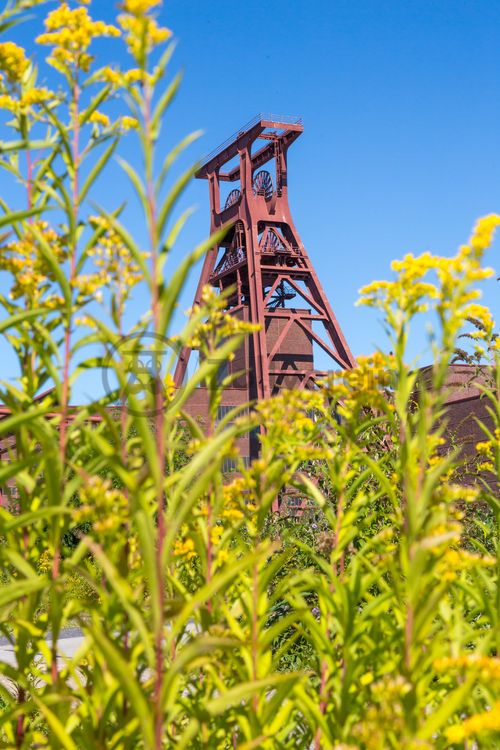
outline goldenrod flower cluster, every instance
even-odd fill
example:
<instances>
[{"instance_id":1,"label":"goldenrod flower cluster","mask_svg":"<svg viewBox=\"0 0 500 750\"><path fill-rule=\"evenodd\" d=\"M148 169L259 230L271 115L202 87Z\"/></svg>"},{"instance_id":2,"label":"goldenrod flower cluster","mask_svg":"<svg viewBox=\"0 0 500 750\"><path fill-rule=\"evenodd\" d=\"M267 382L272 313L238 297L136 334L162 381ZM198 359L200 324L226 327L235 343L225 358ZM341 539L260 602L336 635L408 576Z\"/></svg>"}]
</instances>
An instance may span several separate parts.
<instances>
[{"instance_id":1,"label":"goldenrod flower cluster","mask_svg":"<svg viewBox=\"0 0 500 750\"><path fill-rule=\"evenodd\" d=\"M134 68L124 71L107 66L97 73L99 80L111 85L115 88L127 88L138 82L144 83L146 81L153 82L154 77L146 71L142 70L139 68Z\"/></svg>"},{"instance_id":2,"label":"goldenrod flower cluster","mask_svg":"<svg viewBox=\"0 0 500 750\"><path fill-rule=\"evenodd\" d=\"M474 301L480 297L480 291L472 285L493 276L492 269L482 268L481 263L484 252L491 242L495 228L500 224L500 216L492 214L479 220L468 245L461 246L456 256L451 258L435 256L427 252L417 257L409 254L399 261L394 261L391 267L397 274L396 281L376 281L360 289L361 298L358 303L377 307L385 311L389 323L397 331L415 314L427 311L432 304L439 316L446 336L453 337L466 320L472 318L479 320L483 328L482 337L487 339L492 333L493 321L488 309ZM427 278L433 275L437 278L438 284Z\"/></svg>"},{"instance_id":3,"label":"goldenrod flower cluster","mask_svg":"<svg viewBox=\"0 0 500 750\"><path fill-rule=\"evenodd\" d=\"M8 80L12 83L20 83L24 75L30 64L26 57L25 50L12 42L0 43L0 71L6 75Z\"/></svg>"},{"instance_id":4,"label":"goldenrod flower cluster","mask_svg":"<svg viewBox=\"0 0 500 750\"><path fill-rule=\"evenodd\" d=\"M500 225L500 216L494 214L490 214L479 219L476 224L469 242L475 253L481 256L484 250L485 250L491 246L496 228Z\"/></svg>"},{"instance_id":5,"label":"goldenrod flower cluster","mask_svg":"<svg viewBox=\"0 0 500 750\"><path fill-rule=\"evenodd\" d=\"M210 535L211 544L215 546L219 545L221 541L222 537L224 533L224 528L220 525L216 525L212 527Z\"/></svg>"},{"instance_id":6,"label":"goldenrod flower cluster","mask_svg":"<svg viewBox=\"0 0 500 750\"><path fill-rule=\"evenodd\" d=\"M125 131L134 130L138 129L139 123L137 119L133 117L129 116L122 116L118 122L120 128Z\"/></svg>"},{"instance_id":7,"label":"goldenrod flower cluster","mask_svg":"<svg viewBox=\"0 0 500 750\"><path fill-rule=\"evenodd\" d=\"M471 570L482 567L490 567L496 565L496 559L491 556L485 555L474 554L464 549L450 549L446 550L436 570L437 577L441 580L451 581L456 580L460 572Z\"/></svg>"},{"instance_id":8,"label":"goldenrod flower cluster","mask_svg":"<svg viewBox=\"0 0 500 750\"><path fill-rule=\"evenodd\" d=\"M120 312L122 313L123 305L131 290L142 278L139 267L116 231L112 228L104 217L93 216L88 220L94 228L104 230L95 245L87 254L93 258L94 264L98 270L95 274L77 279L76 283L82 294L94 294L96 290L105 287L116 295L116 301ZM148 257L148 253L144 253L144 258ZM85 290L81 287L83 283Z\"/></svg>"},{"instance_id":9,"label":"goldenrod flower cluster","mask_svg":"<svg viewBox=\"0 0 500 750\"><path fill-rule=\"evenodd\" d=\"M391 745L396 740L398 746L410 750L431 750L432 745L421 740L414 741L406 733L403 703L406 695L411 689L411 685L401 676L387 676L370 684L371 701L366 709L364 720L355 726L353 734L363 748L367 750L380 750L389 746L388 738L391 737Z\"/></svg>"},{"instance_id":10,"label":"goldenrod flower cluster","mask_svg":"<svg viewBox=\"0 0 500 750\"><path fill-rule=\"evenodd\" d=\"M164 394L165 398L168 402L172 401L175 395L176 391L176 385L172 373L167 373L164 380Z\"/></svg>"},{"instance_id":11,"label":"goldenrod flower cluster","mask_svg":"<svg viewBox=\"0 0 500 750\"><path fill-rule=\"evenodd\" d=\"M58 8L50 12L45 21L46 33L39 35L36 40L40 44L54 47L51 54L47 60L53 67L62 72L66 72L70 69L80 69L84 71L88 71L93 60L88 51L93 40L100 37L115 37L120 36L120 31L115 27L100 21L94 21L90 16L86 7L70 8L67 2L62 2Z\"/></svg>"},{"instance_id":12,"label":"goldenrod flower cluster","mask_svg":"<svg viewBox=\"0 0 500 750\"><path fill-rule=\"evenodd\" d=\"M479 493L479 488L476 486L469 486L457 484L447 481L435 489L435 501L448 505L454 503L473 503L478 499Z\"/></svg>"},{"instance_id":13,"label":"goldenrod flower cluster","mask_svg":"<svg viewBox=\"0 0 500 750\"><path fill-rule=\"evenodd\" d=\"M4 93L0 95L0 109L4 109L16 114L22 113L24 114L33 107L41 105L47 102L57 100L55 94L47 88L38 88L34 87L22 93L18 96Z\"/></svg>"},{"instance_id":14,"label":"goldenrod flower cluster","mask_svg":"<svg viewBox=\"0 0 500 750\"><path fill-rule=\"evenodd\" d=\"M133 15L139 16L147 14L150 11L161 6L161 0L124 0L122 7L124 11Z\"/></svg>"},{"instance_id":15,"label":"goldenrod flower cluster","mask_svg":"<svg viewBox=\"0 0 500 750\"><path fill-rule=\"evenodd\" d=\"M135 570L140 569L141 562L141 558L137 534L132 533L128 532L127 536L128 556L128 564L130 569Z\"/></svg>"},{"instance_id":16,"label":"goldenrod flower cluster","mask_svg":"<svg viewBox=\"0 0 500 750\"><path fill-rule=\"evenodd\" d=\"M237 522L244 518L244 513L243 509L247 505L249 497L249 490L251 482L250 478L242 477L237 477L231 482L227 484L223 487L223 507L221 513L222 519L232 522Z\"/></svg>"},{"instance_id":17,"label":"goldenrod flower cluster","mask_svg":"<svg viewBox=\"0 0 500 750\"><path fill-rule=\"evenodd\" d=\"M110 118L105 114L96 109L89 117L89 121L90 123L99 125L107 129L110 125Z\"/></svg>"},{"instance_id":18,"label":"goldenrod flower cluster","mask_svg":"<svg viewBox=\"0 0 500 750\"><path fill-rule=\"evenodd\" d=\"M117 119L112 125L109 116L99 110L95 110L89 118L88 122L103 128L106 129L112 128L114 132L119 131L126 132L133 130L138 129L139 123L136 118L129 116L123 116Z\"/></svg>"},{"instance_id":19,"label":"goldenrod flower cluster","mask_svg":"<svg viewBox=\"0 0 500 750\"><path fill-rule=\"evenodd\" d=\"M323 428L325 419L328 423L331 410L324 393L318 390L306 390L302 391L295 389L282 391L276 396L259 403L256 408L256 413L260 423L264 427L263 442L272 447L276 453L292 452L294 456L303 461L319 459L326 459L331 457L331 449L328 443L328 437Z\"/></svg>"},{"instance_id":20,"label":"goldenrod flower cluster","mask_svg":"<svg viewBox=\"0 0 500 750\"><path fill-rule=\"evenodd\" d=\"M65 237L59 235L44 221L39 220L31 224L25 224L23 237L2 247L0 254L0 269L11 272L13 279L13 285L10 292L11 299L23 298L33 306L42 302L47 306L57 307L62 301L59 295L46 295L55 277L51 266L43 255L37 235L41 236L43 241L49 245L59 263L63 263L68 258L68 250Z\"/></svg>"},{"instance_id":21,"label":"goldenrod flower cluster","mask_svg":"<svg viewBox=\"0 0 500 750\"><path fill-rule=\"evenodd\" d=\"M25 114L34 107L56 99L55 94L47 88L34 86L30 76L26 76L30 63L26 57L24 49L10 42L0 44L0 109L4 109L15 114Z\"/></svg>"},{"instance_id":22,"label":"goldenrod flower cluster","mask_svg":"<svg viewBox=\"0 0 500 750\"><path fill-rule=\"evenodd\" d=\"M76 303L81 306L92 299L101 303L103 299L102 289L105 278L102 274L80 274L70 281L72 286L77 292Z\"/></svg>"},{"instance_id":23,"label":"goldenrod flower cluster","mask_svg":"<svg viewBox=\"0 0 500 750\"><path fill-rule=\"evenodd\" d=\"M227 339L237 335L250 333L259 330L259 326L242 320L225 311L225 301L207 284L202 290L201 303L202 310L206 308L207 320L199 324L188 340L187 345L192 348L199 349L205 354L214 350L218 344Z\"/></svg>"},{"instance_id":24,"label":"goldenrod flower cluster","mask_svg":"<svg viewBox=\"0 0 500 750\"><path fill-rule=\"evenodd\" d=\"M195 546L194 540L191 537L187 536L188 530L185 525L181 530L181 538L177 539L174 544L174 548L173 552L174 556L183 558L183 559L188 561L196 557Z\"/></svg>"},{"instance_id":25,"label":"goldenrod flower cluster","mask_svg":"<svg viewBox=\"0 0 500 750\"><path fill-rule=\"evenodd\" d=\"M496 732L500 731L500 701L492 706L491 710L486 711L472 716L466 719L460 724L453 725L446 730L446 736L449 742L453 744L462 742L468 738L476 736L482 732L494 731Z\"/></svg>"},{"instance_id":26,"label":"goldenrod flower cluster","mask_svg":"<svg viewBox=\"0 0 500 750\"><path fill-rule=\"evenodd\" d=\"M375 352L374 355L359 357L357 361L357 367L351 370L344 371L341 376L346 388L345 396L341 399L339 412L344 416L350 419L361 409L378 409L382 411L391 410L392 406L387 392L392 380L393 357L383 355L379 352Z\"/></svg>"},{"instance_id":27,"label":"goldenrod flower cluster","mask_svg":"<svg viewBox=\"0 0 500 750\"><path fill-rule=\"evenodd\" d=\"M500 432L497 428L495 431L495 441L481 441L476 444L476 450L482 460L476 467L478 471L486 471L495 472L495 464L496 452L498 452L500 448Z\"/></svg>"},{"instance_id":28,"label":"goldenrod flower cluster","mask_svg":"<svg viewBox=\"0 0 500 750\"><path fill-rule=\"evenodd\" d=\"M456 657L448 657L435 660L432 666L439 672L448 672L451 670L466 670L475 672L483 680L487 682L494 680L500 680L500 658L487 656L473 653L474 654L466 654Z\"/></svg>"},{"instance_id":29,"label":"goldenrod flower cluster","mask_svg":"<svg viewBox=\"0 0 500 750\"><path fill-rule=\"evenodd\" d=\"M112 486L110 481L97 476L88 479L80 492L81 506L75 510L74 519L76 523L88 522L92 523L93 530L96 534L111 533L121 528L128 513L128 501L123 492Z\"/></svg>"},{"instance_id":30,"label":"goldenrod flower cluster","mask_svg":"<svg viewBox=\"0 0 500 750\"><path fill-rule=\"evenodd\" d=\"M47 549L43 551L38 560L37 566L40 573L45 573L49 572L52 568L53 562L52 556Z\"/></svg>"},{"instance_id":31,"label":"goldenrod flower cluster","mask_svg":"<svg viewBox=\"0 0 500 750\"><path fill-rule=\"evenodd\" d=\"M171 35L171 31L164 27L160 27L150 12L161 5L160 0L124 0L122 5L123 13L118 16L118 21L125 34L125 39L130 52L141 68L145 68L148 54L158 45L167 40Z\"/></svg>"}]
</instances>

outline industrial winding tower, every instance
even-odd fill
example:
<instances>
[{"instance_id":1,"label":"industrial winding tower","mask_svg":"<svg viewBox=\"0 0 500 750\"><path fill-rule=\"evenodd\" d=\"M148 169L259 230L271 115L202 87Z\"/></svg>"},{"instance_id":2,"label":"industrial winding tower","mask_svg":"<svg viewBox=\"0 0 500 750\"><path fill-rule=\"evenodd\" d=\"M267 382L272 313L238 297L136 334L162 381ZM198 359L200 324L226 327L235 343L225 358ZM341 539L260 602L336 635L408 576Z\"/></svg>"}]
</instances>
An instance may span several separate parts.
<instances>
[{"instance_id":1,"label":"industrial winding tower","mask_svg":"<svg viewBox=\"0 0 500 750\"><path fill-rule=\"evenodd\" d=\"M265 398L277 393L280 388L314 388L316 380L325 374L315 368L314 349L320 347L332 362L332 369L351 369L355 361L292 220L288 199L287 150L303 131L302 119L260 114L208 156L196 176L208 181L210 194L211 232L226 228L225 238L206 255L194 302L199 305L203 286L208 284L222 291L230 289L226 311L247 321L260 324L260 330L252 334L229 366L235 377L232 387L242 393L236 402ZM176 386L182 386L191 352L186 348L181 351L175 373Z\"/></svg>"}]
</instances>

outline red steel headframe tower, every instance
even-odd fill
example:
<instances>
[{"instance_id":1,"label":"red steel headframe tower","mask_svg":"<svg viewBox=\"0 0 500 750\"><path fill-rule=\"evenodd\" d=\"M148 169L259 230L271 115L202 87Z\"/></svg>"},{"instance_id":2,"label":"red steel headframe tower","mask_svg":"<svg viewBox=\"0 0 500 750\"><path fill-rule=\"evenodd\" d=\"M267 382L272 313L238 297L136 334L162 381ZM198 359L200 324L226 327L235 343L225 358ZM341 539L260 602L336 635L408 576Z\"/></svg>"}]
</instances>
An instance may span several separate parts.
<instances>
[{"instance_id":1,"label":"red steel headframe tower","mask_svg":"<svg viewBox=\"0 0 500 750\"><path fill-rule=\"evenodd\" d=\"M288 199L287 151L304 130L301 118L260 114L208 156L195 176L209 182L211 218L211 232L227 227L225 238L207 253L193 304L199 304L203 285L208 284L221 290L233 289L227 301L227 311L251 322L260 324L260 330L251 336L244 359L249 377L246 383L249 398L267 398L282 387L314 388L315 379L325 374L314 368L313 345L319 346L339 368L350 369L356 364L292 220ZM191 351L186 348L181 351L174 376L177 387L182 385ZM224 201L221 206L221 183L232 183Z\"/></svg>"}]
</instances>

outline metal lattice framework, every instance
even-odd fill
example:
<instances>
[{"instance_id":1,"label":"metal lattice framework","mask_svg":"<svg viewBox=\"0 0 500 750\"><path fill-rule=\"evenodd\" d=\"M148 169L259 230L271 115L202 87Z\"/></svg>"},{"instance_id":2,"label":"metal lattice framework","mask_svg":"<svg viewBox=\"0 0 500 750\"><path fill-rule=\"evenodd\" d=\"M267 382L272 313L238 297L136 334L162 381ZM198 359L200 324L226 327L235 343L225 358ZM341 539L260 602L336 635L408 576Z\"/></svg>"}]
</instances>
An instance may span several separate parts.
<instances>
[{"instance_id":1,"label":"metal lattice framework","mask_svg":"<svg viewBox=\"0 0 500 750\"><path fill-rule=\"evenodd\" d=\"M274 191L272 178L270 173L266 170L260 170L255 176L253 180L253 189L254 195L263 195L266 201L271 200Z\"/></svg>"},{"instance_id":2,"label":"metal lattice framework","mask_svg":"<svg viewBox=\"0 0 500 750\"><path fill-rule=\"evenodd\" d=\"M241 198L241 193L239 189L234 189L230 191L225 202L224 209L229 208L239 202Z\"/></svg>"},{"instance_id":3,"label":"metal lattice framework","mask_svg":"<svg viewBox=\"0 0 500 750\"><path fill-rule=\"evenodd\" d=\"M200 304L203 285L209 284L221 290L231 289L228 299L228 312L260 325L248 344L249 398L265 399L293 380L298 388L314 387L315 380L325 374L315 369L312 354L314 345L319 346L331 358L333 367L349 369L355 366L355 361L292 220L288 199L287 151L303 131L301 118L260 115L209 155L197 173L197 177L208 180L211 211L211 232L227 228L225 239L207 253L193 304ZM191 351L184 347L179 357L174 377L177 386L182 385ZM220 182L237 183L221 208ZM295 341L300 341L303 352L294 359L292 348ZM228 171L223 168L236 157L239 163ZM312 356L304 357L304 339ZM260 148L253 145L261 141Z\"/></svg>"}]
</instances>

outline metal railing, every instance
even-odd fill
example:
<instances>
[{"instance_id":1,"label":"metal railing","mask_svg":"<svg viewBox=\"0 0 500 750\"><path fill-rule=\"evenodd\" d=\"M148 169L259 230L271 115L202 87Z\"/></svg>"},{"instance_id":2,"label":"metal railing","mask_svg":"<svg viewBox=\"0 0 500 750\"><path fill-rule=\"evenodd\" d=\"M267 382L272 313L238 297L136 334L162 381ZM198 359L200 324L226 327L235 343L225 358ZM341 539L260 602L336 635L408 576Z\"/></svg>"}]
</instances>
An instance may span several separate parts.
<instances>
[{"instance_id":1,"label":"metal railing","mask_svg":"<svg viewBox=\"0 0 500 750\"><path fill-rule=\"evenodd\" d=\"M243 127L228 138L221 144L207 155L203 160L203 165L207 164L210 161L216 156L222 152L239 137L245 133L258 123L263 120L271 121L285 125L301 125L303 121L301 117L290 115L280 115L268 113L259 113L243 126Z\"/></svg>"}]
</instances>

